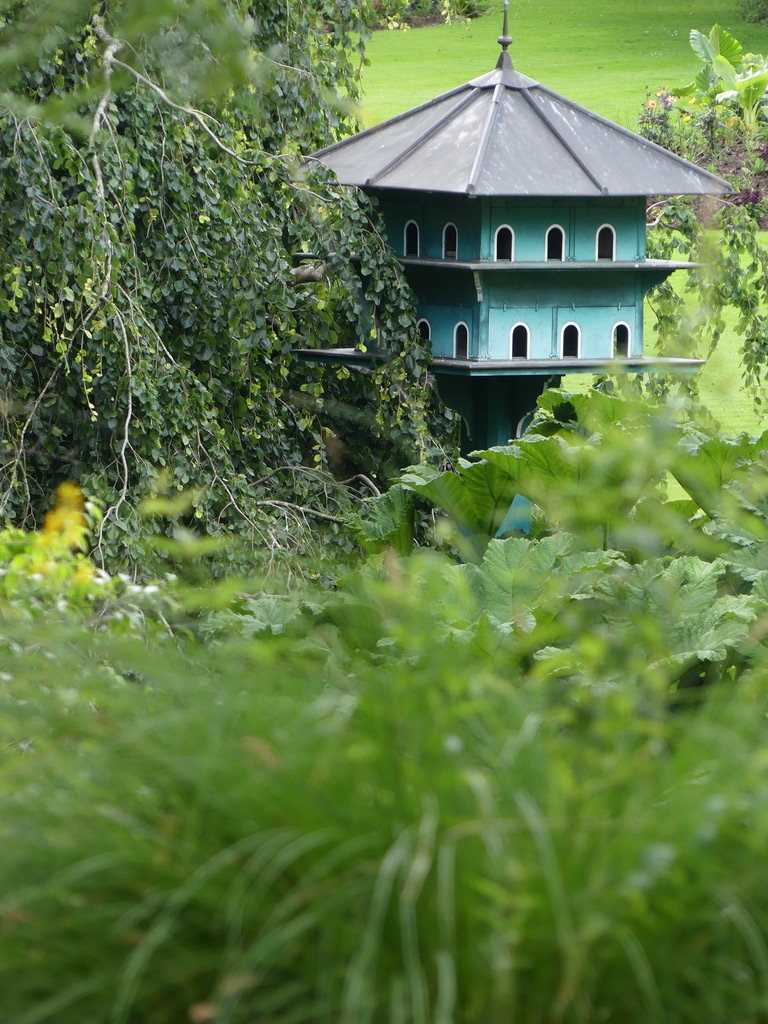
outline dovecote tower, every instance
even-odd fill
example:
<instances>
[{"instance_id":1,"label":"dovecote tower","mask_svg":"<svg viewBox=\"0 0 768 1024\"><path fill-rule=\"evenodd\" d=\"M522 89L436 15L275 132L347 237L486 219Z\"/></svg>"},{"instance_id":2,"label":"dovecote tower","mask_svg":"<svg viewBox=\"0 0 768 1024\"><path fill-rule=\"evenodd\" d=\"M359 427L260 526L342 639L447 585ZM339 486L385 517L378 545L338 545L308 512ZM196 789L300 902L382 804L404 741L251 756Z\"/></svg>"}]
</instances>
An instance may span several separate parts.
<instances>
[{"instance_id":1,"label":"dovecote tower","mask_svg":"<svg viewBox=\"0 0 768 1024\"><path fill-rule=\"evenodd\" d=\"M646 259L646 201L648 196L722 194L731 190L725 181L542 86L512 67L506 0L500 57L494 70L413 109L318 152L308 159L330 167L342 183L356 185L377 199L389 236L416 297L419 331L432 347L434 372L442 398L465 418L464 452L506 442L519 434L520 424L546 386L569 373L632 372L697 369L701 361L643 357L643 299L648 290L688 263ZM303 350L304 358L359 363L365 355L348 350Z\"/></svg>"}]
</instances>

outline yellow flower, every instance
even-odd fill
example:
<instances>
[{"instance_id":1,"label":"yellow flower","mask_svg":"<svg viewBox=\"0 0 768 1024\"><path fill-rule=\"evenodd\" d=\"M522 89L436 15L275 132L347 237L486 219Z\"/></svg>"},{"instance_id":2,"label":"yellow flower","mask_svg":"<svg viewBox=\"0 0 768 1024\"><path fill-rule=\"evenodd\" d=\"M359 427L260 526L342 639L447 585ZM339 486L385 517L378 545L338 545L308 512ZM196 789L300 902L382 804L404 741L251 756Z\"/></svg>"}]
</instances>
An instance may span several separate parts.
<instances>
[{"instance_id":1,"label":"yellow flower","mask_svg":"<svg viewBox=\"0 0 768 1024\"><path fill-rule=\"evenodd\" d=\"M84 500L82 492L79 486L69 481L65 481L58 486L56 493L57 505L80 510L84 509Z\"/></svg>"},{"instance_id":2,"label":"yellow flower","mask_svg":"<svg viewBox=\"0 0 768 1024\"><path fill-rule=\"evenodd\" d=\"M95 576L95 571L93 566L90 562L83 560L77 566L73 574L73 579L76 584L85 584L91 582Z\"/></svg>"},{"instance_id":3,"label":"yellow flower","mask_svg":"<svg viewBox=\"0 0 768 1024\"><path fill-rule=\"evenodd\" d=\"M79 486L69 482L64 482L56 490L56 505L47 513L40 533L41 537L60 541L63 546L72 549L84 549L87 525L84 513L84 499Z\"/></svg>"},{"instance_id":4,"label":"yellow flower","mask_svg":"<svg viewBox=\"0 0 768 1024\"><path fill-rule=\"evenodd\" d=\"M29 573L33 578L37 576L42 578L50 576L54 574L58 565L53 559L42 557L35 557L30 560L28 569Z\"/></svg>"}]
</instances>

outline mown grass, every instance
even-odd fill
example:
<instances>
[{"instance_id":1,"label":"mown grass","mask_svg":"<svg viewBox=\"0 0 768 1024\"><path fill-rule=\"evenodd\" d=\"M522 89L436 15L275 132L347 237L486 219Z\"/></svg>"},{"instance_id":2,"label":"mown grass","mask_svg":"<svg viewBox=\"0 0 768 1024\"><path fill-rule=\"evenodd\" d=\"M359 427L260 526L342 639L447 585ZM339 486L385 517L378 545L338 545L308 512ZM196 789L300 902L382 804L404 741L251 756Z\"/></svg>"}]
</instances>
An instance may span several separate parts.
<instances>
[{"instance_id":1,"label":"mown grass","mask_svg":"<svg viewBox=\"0 0 768 1024\"><path fill-rule=\"evenodd\" d=\"M510 33L515 41L511 49L517 69L595 111L633 129L647 93L690 81L700 65L688 43L691 28L707 31L717 21L740 40L746 51L768 52L768 26L751 25L739 17L736 5L709 0L671 4L655 0L641 4L618 4L610 0L576 3L560 0L543 5L533 0L520 0L510 6ZM370 64L364 75L365 99L363 119L369 126L492 69L497 58L502 6L496 3L486 15L469 23L444 24L406 31L378 31L367 43ZM727 433L758 432L765 428L764 418L743 388L735 314L728 314L726 331L698 378L701 400ZM653 313L646 309L646 345L652 351L651 328ZM566 386L580 386L590 379L567 381Z\"/></svg>"},{"instance_id":2,"label":"mown grass","mask_svg":"<svg viewBox=\"0 0 768 1024\"><path fill-rule=\"evenodd\" d=\"M689 82L699 66L688 41L691 28L707 31L716 21L737 37L748 51L768 52L768 26L751 25L739 17L736 5L710 0L674 3L651 0L645 3L617 3L613 0L554 0L544 5L536 0L517 0L510 5L510 33L514 40L511 50L517 69L597 112L632 127L646 92ZM403 111L446 90L491 70L497 59L503 5L495 3L486 15L469 23L430 26L416 30L376 32L366 45L370 64L364 75L366 124L372 124Z\"/></svg>"}]
</instances>

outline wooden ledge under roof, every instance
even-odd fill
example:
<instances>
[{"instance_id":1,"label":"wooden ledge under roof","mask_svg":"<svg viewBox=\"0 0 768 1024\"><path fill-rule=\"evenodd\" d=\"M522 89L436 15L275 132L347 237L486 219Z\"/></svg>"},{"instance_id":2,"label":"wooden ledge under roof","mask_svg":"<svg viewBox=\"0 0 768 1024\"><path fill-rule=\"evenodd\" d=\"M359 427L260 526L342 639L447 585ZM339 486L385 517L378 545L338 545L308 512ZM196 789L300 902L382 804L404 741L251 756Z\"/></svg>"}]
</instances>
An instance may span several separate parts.
<instances>
[{"instance_id":1,"label":"wooden ledge under roof","mask_svg":"<svg viewBox=\"0 0 768 1024\"><path fill-rule=\"evenodd\" d=\"M473 377L512 376L532 376L543 377L577 373L589 374L676 373L695 373L705 364L705 360L692 358L640 356L636 357L604 359L597 358L507 359L468 359L433 357L429 366L440 374ZM292 350L301 361L368 367L384 364L392 357L386 352L347 348L320 349L303 348Z\"/></svg>"}]
</instances>

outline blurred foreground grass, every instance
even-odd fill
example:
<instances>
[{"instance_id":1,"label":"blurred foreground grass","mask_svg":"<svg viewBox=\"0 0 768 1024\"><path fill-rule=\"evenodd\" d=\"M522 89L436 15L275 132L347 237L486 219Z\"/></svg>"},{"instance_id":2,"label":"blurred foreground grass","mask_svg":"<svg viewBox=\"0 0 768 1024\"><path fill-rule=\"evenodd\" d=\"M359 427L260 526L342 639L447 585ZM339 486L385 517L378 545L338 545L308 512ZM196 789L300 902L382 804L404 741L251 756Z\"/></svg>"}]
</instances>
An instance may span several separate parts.
<instances>
[{"instance_id":1,"label":"blurred foreground grass","mask_svg":"<svg viewBox=\"0 0 768 1024\"><path fill-rule=\"evenodd\" d=\"M175 636L120 638L72 626L5 624L0 652L0 750L0 983L4 1020L18 1024L167 1024L171 1021L225 1024L421 1024L596 1023L717 1024L763 1020L768 1010L768 881L764 853L768 836L765 658L735 688L726 681L689 707L671 708L662 672L649 671L661 623L645 615L632 621L637 651L627 646L629 634L598 631L588 602L571 602L562 621L498 632L477 621L475 640L463 638L464 627L482 611L459 566L432 551L402 562L391 558L353 576L318 614L245 640L230 630L208 645L194 639L194 621L174 623ZM577 641L586 673L579 677L536 661L535 649L564 630ZM624 680L611 683L607 665L624 666Z\"/></svg>"}]
</instances>

